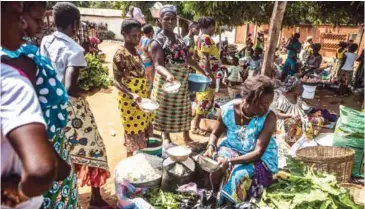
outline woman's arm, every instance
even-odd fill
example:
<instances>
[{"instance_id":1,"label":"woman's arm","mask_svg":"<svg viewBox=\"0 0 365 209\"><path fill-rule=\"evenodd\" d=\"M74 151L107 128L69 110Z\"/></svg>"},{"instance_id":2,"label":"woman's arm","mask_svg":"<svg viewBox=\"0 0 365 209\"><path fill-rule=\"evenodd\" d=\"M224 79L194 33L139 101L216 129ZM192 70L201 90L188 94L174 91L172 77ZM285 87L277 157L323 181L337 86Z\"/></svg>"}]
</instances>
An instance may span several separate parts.
<instances>
[{"instance_id":1,"label":"woman's arm","mask_svg":"<svg viewBox=\"0 0 365 209\"><path fill-rule=\"evenodd\" d=\"M214 80L215 78L213 74L209 71L207 71L201 68L197 62L197 61L193 59L193 55L190 53L189 53L187 61L188 65L189 65L204 75L208 77L209 77Z\"/></svg>"},{"instance_id":2,"label":"woman's arm","mask_svg":"<svg viewBox=\"0 0 365 209\"><path fill-rule=\"evenodd\" d=\"M218 109L217 113L217 117L216 124L214 129L210 135L208 144L207 151L203 154L208 157L212 157L214 152L216 151L217 146L217 142L220 136L226 131L226 127L223 122L221 114L221 109Z\"/></svg>"},{"instance_id":3,"label":"woman's arm","mask_svg":"<svg viewBox=\"0 0 365 209\"><path fill-rule=\"evenodd\" d=\"M53 182L56 178L56 174L58 165L56 159L57 155L50 143L49 143L46 131L44 125L37 123L31 123L17 128L13 130L7 135L12 146L19 157L23 167L23 171L19 185L22 193L29 197L38 196L49 190Z\"/></svg>"},{"instance_id":4,"label":"woman's arm","mask_svg":"<svg viewBox=\"0 0 365 209\"><path fill-rule=\"evenodd\" d=\"M245 164L255 162L259 160L260 160L266 149L274 132L276 128L276 117L274 113L270 112L265 121L263 129L258 138L254 151L251 152L247 154L237 157L231 159L231 162L233 165L238 164Z\"/></svg>"},{"instance_id":5,"label":"woman's arm","mask_svg":"<svg viewBox=\"0 0 365 209\"><path fill-rule=\"evenodd\" d=\"M152 41L151 46L151 48L152 60L155 67L155 70L160 74L165 77L167 81L172 81L175 79L174 77L165 66L164 52L163 52L162 48L156 41Z\"/></svg>"}]
</instances>

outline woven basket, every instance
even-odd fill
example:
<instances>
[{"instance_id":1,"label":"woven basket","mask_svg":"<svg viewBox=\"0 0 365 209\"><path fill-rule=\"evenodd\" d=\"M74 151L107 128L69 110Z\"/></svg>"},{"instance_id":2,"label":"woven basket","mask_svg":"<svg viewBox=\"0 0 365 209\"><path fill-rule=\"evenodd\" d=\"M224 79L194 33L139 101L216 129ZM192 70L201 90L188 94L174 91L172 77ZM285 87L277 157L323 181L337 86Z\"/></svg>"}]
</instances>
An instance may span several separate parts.
<instances>
[{"instance_id":1,"label":"woven basket","mask_svg":"<svg viewBox=\"0 0 365 209\"><path fill-rule=\"evenodd\" d=\"M364 206L365 204L364 196L365 192L364 186L359 185L350 183L342 183L344 184L340 184L340 186L348 190L352 196L355 203L359 205Z\"/></svg>"},{"instance_id":2,"label":"woven basket","mask_svg":"<svg viewBox=\"0 0 365 209\"><path fill-rule=\"evenodd\" d=\"M328 146L315 146L311 147L307 147L297 150L296 155L297 159L302 161L306 164L315 166L314 168L319 171L328 173L333 174L336 176L338 182L342 182L345 183L350 181L351 175L351 171L353 166L354 160L355 151L351 149L345 148L336 147Z\"/></svg>"}]
</instances>

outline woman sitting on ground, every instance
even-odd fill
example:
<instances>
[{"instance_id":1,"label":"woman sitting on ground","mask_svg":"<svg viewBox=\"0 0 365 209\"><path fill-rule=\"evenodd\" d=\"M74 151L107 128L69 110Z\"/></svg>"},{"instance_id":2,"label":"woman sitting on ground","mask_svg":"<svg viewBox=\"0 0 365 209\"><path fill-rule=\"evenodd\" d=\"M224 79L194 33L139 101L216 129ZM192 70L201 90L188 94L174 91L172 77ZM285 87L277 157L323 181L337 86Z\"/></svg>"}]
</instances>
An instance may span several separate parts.
<instances>
[{"instance_id":1,"label":"woman sitting on ground","mask_svg":"<svg viewBox=\"0 0 365 209\"><path fill-rule=\"evenodd\" d=\"M284 85L281 89L283 93L277 98L275 110L278 118L277 125L277 137L284 137L283 140L290 145L293 145L300 137L305 136L308 140L312 139L314 134L317 134L322 126L324 121L323 117L314 115L308 115L311 108L303 101L300 96L302 91L299 79L293 76L287 78ZM316 129L313 131L312 125L316 125Z\"/></svg>"},{"instance_id":2,"label":"woman sitting on ground","mask_svg":"<svg viewBox=\"0 0 365 209\"><path fill-rule=\"evenodd\" d=\"M270 79L266 76L258 75L245 81L242 87L242 98L234 100L222 106L217 119L217 124L215 129L210 136L210 138L205 156L213 157L218 161L222 168L212 175L215 182L216 186L223 177L223 186L219 196L219 205L223 204L226 199L235 204L245 201L247 195L256 197L263 186L268 186L272 180L272 175L278 171L278 148L276 142L272 136L276 127L276 114L268 109L273 100L274 94L274 85ZM227 137L217 148L216 144L218 139L223 132L227 132Z\"/></svg>"}]
</instances>

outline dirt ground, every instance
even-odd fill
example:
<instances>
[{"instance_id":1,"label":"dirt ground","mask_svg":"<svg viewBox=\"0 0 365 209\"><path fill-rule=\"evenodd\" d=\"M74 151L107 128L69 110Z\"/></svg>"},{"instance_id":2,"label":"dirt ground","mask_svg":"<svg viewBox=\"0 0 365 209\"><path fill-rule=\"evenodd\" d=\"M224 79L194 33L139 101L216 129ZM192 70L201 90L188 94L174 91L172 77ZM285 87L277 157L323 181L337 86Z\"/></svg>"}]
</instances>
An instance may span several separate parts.
<instances>
[{"instance_id":1,"label":"dirt ground","mask_svg":"<svg viewBox=\"0 0 365 209\"><path fill-rule=\"evenodd\" d=\"M117 102L117 90L113 88L111 90L100 92L88 99L90 105L95 117L98 128L104 141L108 158L108 162L111 173L111 176L108 181L107 184L102 187L102 193L105 200L112 205L116 205L116 201L113 178L114 176L114 169L118 162L126 157L126 150L124 146L123 130L119 114ZM358 98L351 96L346 97L337 95L332 91L326 90L316 91L315 99L311 100L307 100L307 103L314 107L327 109L333 113L339 114L339 105L344 105L359 110L361 109L361 103ZM100 49L107 55L105 65L109 67L111 77L112 75L112 62L113 56L120 44L116 42L105 42L100 45ZM90 188L84 187L79 189L81 205L83 209L87 208L90 197ZM183 143L182 138L180 134L174 134L171 139L176 143L179 144ZM207 137L201 137L193 136L194 141L206 141ZM111 132L115 132L116 136L112 136Z\"/></svg>"}]
</instances>

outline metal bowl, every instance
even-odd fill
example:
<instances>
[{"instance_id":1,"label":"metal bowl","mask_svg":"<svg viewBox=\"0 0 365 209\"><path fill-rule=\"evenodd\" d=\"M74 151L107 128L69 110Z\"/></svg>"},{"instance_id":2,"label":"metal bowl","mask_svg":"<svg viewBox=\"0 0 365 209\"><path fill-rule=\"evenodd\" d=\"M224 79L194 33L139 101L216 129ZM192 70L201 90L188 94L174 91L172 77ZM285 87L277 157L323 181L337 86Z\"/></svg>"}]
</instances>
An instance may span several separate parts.
<instances>
[{"instance_id":1,"label":"metal bowl","mask_svg":"<svg viewBox=\"0 0 365 209\"><path fill-rule=\"evenodd\" d=\"M178 93L181 86L181 83L178 81L174 81L172 82L166 82L162 87L162 89L166 92L170 94L174 94Z\"/></svg>"},{"instance_id":2,"label":"metal bowl","mask_svg":"<svg viewBox=\"0 0 365 209\"><path fill-rule=\"evenodd\" d=\"M138 104L141 110L148 113L153 112L159 108L159 104L156 102L150 99L144 98L142 98L141 102Z\"/></svg>"},{"instance_id":3,"label":"metal bowl","mask_svg":"<svg viewBox=\"0 0 365 209\"><path fill-rule=\"evenodd\" d=\"M207 157L205 157L201 155L200 154L198 161L199 164L202 169L210 173L215 172L220 169L219 163L214 160Z\"/></svg>"},{"instance_id":4,"label":"metal bowl","mask_svg":"<svg viewBox=\"0 0 365 209\"><path fill-rule=\"evenodd\" d=\"M190 151L192 150L181 146L177 146L169 149L167 151L168 156L174 161L178 161L180 162L184 161L188 159L192 151Z\"/></svg>"}]
</instances>

